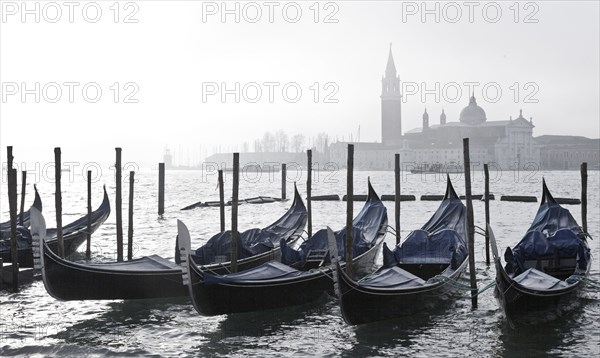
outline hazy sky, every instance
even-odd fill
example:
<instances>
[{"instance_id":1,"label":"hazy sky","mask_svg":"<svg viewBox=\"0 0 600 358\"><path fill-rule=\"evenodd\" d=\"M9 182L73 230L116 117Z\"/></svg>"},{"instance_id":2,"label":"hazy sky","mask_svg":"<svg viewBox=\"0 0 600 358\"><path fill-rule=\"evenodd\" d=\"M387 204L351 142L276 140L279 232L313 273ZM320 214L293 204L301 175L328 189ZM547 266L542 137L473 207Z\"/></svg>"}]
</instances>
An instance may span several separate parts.
<instances>
[{"instance_id":1,"label":"hazy sky","mask_svg":"<svg viewBox=\"0 0 600 358\"><path fill-rule=\"evenodd\" d=\"M124 161L159 162L165 145L178 152L180 147L196 159L202 146L210 152L219 143L224 147L261 137L264 131L284 129L289 135L299 132L311 137L322 131L345 140L360 127L362 141L380 141L380 92L390 42L401 80L411 86L402 106L403 132L421 126L421 116L426 106L434 125L443 107L450 121L455 121L470 97L465 82L478 82L475 95L491 121L517 117L520 109L535 122L534 134L568 134L598 137L600 129L599 90L599 6L597 1L581 2L563 1L518 3L508 2L474 2L472 21L465 3L428 2L427 7L434 12L423 17L421 2L361 1L322 2L315 7L314 2L239 3L239 24L231 13L223 21L221 2L167 1L121 2L117 10L113 1L75 2L71 19L64 3L28 2L30 11L39 5L39 24L32 13L23 17L21 2L2 1L0 32L0 74L2 85L0 136L3 161L5 146L13 143L18 160L52 161L52 147L61 145L65 160L111 160L116 145L124 147ZM221 98L222 82L230 90L239 82L240 103L236 103L234 93ZM22 97L23 86L32 91L39 82L40 103L35 103L35 93ZM96 97L97 87L103 91L96 103L87 103ZM423 86L431 91L423 102ZM57 99L57 88L63 92L57 103L49 103ZM235 9L236 2L229 2L228 9ZM486 100L482 90L485 84L488 91ZM256 88L263 92L257 101ZM440 98L435 99L436 82ZM462 97L454 91L460 85ZM72 104L68 92L73 88Z\"/></svg>"}]
</instances>

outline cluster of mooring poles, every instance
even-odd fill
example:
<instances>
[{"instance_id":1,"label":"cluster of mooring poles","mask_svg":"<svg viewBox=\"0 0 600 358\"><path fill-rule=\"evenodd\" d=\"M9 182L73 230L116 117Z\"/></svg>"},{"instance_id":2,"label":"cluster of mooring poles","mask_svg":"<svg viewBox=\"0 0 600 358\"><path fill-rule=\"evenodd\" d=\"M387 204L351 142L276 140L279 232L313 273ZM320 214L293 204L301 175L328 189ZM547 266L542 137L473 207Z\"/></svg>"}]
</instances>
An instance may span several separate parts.
<instances>
[{"instance_id":1,"label":"cluster of mooring poles","mask_svg":"<svg viewBox=\"0 0 600 358\"><path fill-rule=\"evenodd\" d=\"M14 292L19 292L19 268L17 242L17 224L22 226L24 222L25 201L27 178L27 172L22 170L20 213L17 217L17 170L13 168L13 147L7 146L7 174L10 222L11 275L9 279L5 279L4 264L0 258L0 269L2 273L2 282L9 282ZM469 152L469 139L464 137L463 142L465 185L465 197L467 212L467 227L471 297L473 308L477 307L477 287L474 252L474 239L475 231L471 187L471 168ZM352 225L354 200L358 198L353 192L354 154L354 144L347 144L347 189L345 199L347 203L346 220L345 262L352 262ZM233 174L231 212L231 264L232 272L237 272L237 252L239 189L239 178L240 168L239 153L233 153ZM117 246L117 261L123 261L122 185L122 164L121 160L122 148L116 147L115 173L116 195L115 199ZM54 149L55 171L55 196L57 253L62 259L65 255L62 226L61 161L61 150L58 146ZM395 234L396 244L400 244L401 236L400 216L401 212L400 201L415 200L414 196L401 195L401 176L400 155L395 154L394 166L395 192L391 197L394 201ZM129 171L129 195L127 259L131 261L133 254L133 210L135 171ZM490 266L490 246L487 228L490 221L489 201L494 197L490 193L488 164L484 164L485 192L483 196L485 208L485 218L486 228L485 232L486 264ZM307 150L307 180L306 184L308 220L307 225L307 235L312 236L312 150ZM92 209L91 195L92 170L87 170L87 231L85 255L88 260L91 255ZM581 163L581 211L583 232L587 232L587 162ZM161 218L165 212L165 163L159 163L158 172L158 213ZM218 170L219 207L221 232L226 231L223 170ZM281 198L286 200L286 163L281 166ZM532 201L527 197L503 196L501 200L511 201ZM347 273L351 275L352 265L345 265ZM423 195L420 200L433 200Z\"/></svg>"}]
</instances>

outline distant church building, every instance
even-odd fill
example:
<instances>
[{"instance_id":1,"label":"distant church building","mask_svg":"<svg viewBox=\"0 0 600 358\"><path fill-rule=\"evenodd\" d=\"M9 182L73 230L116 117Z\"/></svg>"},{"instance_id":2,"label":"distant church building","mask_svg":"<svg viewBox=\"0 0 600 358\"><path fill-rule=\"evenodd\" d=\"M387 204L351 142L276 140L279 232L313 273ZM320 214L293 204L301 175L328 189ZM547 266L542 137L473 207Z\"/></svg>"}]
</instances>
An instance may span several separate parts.
<instances>
[{"instance_id":1,"label":"distant church building","mask_svg":"<svg viewBox=\"0 0 600 358\"><path fill-rule=\"evenodd\" d=\"M421 166L425 164L440 164L444 167L462 167L463 158L462 145L462 138L470 138L470 158L475 168L482 167L484 162L503 170L571 169L577 167L584 160L590 161L589 168L599 168L600 140L571 136L541 136L539 142L533 137L533 118L526 119L521 110L518 117L494 121L488 120L485 110L478 105L474 94L470 97L468 105L461 110L458 121L447 121L447 114L442 110L438 124L430 124L430 114L425 110L422 116L422 127L410 130L402 136L400 79L395 66L390 45L390 49L384 77L382 78L381 117L382 139L381 143L354 142L355 148L355 166L359 169L388 170L393 168L394 153L400 154L404 169ZM347 142L335 142L330 147L330 160L342 167L346 165Z\"/></svg>"},{"instance_id":2,"label":"distant church building","mask_svg":"<svg viewBox=\"0 0 600 358\"><path fill-rule=\"evenodd\" d=\"M537 164L540 159L540 152L532 136L534 126L531 120L524 119L521 111L518 118L514 119L494 121L488 121L485 111L477 104L475 96L471 96L469 103L461 112L457 122L446 122L446 113L441 113L440 118L440 124L430 125L427 110L423 115L423 127L408 131L404 137L407 147L412 150L414 162L431 164L436 163L444 165L462 163L462 138L470 138L471 160L482 165L486 163L493 163L503 169L511 169L532 163Z\"/></svg>"}]
</instances>

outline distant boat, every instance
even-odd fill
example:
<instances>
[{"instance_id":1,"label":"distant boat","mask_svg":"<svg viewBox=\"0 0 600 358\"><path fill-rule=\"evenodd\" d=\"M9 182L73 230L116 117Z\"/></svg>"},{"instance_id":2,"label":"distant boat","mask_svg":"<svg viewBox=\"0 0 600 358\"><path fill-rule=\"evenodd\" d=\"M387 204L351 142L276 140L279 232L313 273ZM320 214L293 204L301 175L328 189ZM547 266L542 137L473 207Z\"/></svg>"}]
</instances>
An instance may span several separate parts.
<instances>
[{"instance_id":1,"label":"distant boat","mask_svg":"<svg viewBox=\"0 0 600 358\"><path fill-rule=\"evenodd\" d=\"M257 164L246 164L248 165L240 166L240 172L261 172L259 173L266 172L277 172L281 171L281 166L277 165L267 165L261 166ZM226 167L222 169L225 172L233 172L233 168L230 167Z\"/></svg>"},{"instance_id":2,"label":"distant boat","mask_svg":"<svg viewBox=\"0 0 600 358\"><path fill-rule=\"evenodd\" d=\"M458 166L450 165L445 166L439 163L431 164L431 165L426 163L419 167L411 170L411 174L444 174L449 173L456 174L464 172L462 168Z\"/></svg>"}]
</instances>

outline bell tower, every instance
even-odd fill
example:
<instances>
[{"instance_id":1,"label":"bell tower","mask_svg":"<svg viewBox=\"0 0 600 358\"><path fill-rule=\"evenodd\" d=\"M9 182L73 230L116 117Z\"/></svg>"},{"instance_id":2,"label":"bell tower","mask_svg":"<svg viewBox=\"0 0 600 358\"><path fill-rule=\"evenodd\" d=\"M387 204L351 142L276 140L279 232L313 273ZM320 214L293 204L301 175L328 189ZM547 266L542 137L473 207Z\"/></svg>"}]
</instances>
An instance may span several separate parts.
<instances>
[{"instance_id":1,"label":"bell tower","mask_svg":"<svg viewBox=\"0 0 600 358\"><path fill-rule=\"evenodd\" d=\"M402 136L401 119L401 103L400 80L396 70L390 44L388 59L385 71L385 75L382 79L381 109L382 144L389 145L399 144Z\"/></svg>"},{"instance_id":2,"label":"bell tower","mask_svg":"<svg viewBox=\"0 0 600 358\"><path fill-rule=\"evenodd\" d=\"M422 118L423 119L422 130L424 131L429 128L429 116L427 112L426 107L423 115Z\"/></svg>"}]
</instances>

